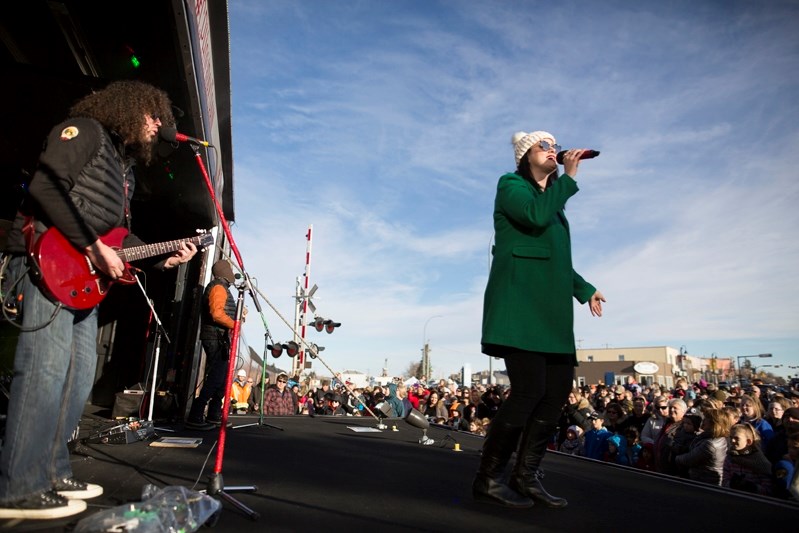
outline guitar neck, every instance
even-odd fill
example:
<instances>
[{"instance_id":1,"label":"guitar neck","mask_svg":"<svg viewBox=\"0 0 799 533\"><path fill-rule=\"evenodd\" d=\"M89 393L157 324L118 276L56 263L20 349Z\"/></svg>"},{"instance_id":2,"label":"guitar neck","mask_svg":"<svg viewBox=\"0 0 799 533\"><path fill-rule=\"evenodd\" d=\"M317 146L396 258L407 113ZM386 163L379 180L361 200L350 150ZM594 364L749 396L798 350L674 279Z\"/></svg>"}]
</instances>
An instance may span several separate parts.
<instances>
[{"instance_id":1,"label":"guitar neck","mask_svg":"<svg viewBox=\"0 0 799 533\"><path fill-rule=\"evenodd\" d=\"M179 249L181 244L185 242L191 242L198 246L200 245L201 237L197 237L189 238L131 247L118 250L117 253L122 261L127 262L139 260L159 255L167 254L175 251Z\"/></svg>"}]
</instances>

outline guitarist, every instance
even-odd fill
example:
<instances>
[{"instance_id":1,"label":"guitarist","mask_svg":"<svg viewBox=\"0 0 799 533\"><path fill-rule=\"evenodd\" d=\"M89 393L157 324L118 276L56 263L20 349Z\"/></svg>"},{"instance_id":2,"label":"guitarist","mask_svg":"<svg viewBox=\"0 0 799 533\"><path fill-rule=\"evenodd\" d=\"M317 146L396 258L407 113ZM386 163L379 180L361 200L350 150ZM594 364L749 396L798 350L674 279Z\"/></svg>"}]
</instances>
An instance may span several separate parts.
<instances>
[{"instance_id":1,"label":"guitarist","mask_svg":"<svg viewBox=\"0 0 799 533\"><path fill-rule=\"evenodd\" d=\"M70 110L68 119L51 130L30 185L26 208L35 218L35 234L25 237L23 216L19 215L10 234L7 252L11 254L8 280L21 280L14 288L23 294L22 328L16 351L4 445L0 457L0 518L57 518L76 514L87 508L84 499L100 496L103 487L73 479L66 443L80 418L92 386L96 363L97 308L78 311L59 307L47 298L26 273L26 246L48 227L55 226L77 249L82 250L96 267L114 280L122 275L126 266L113 250L97 237L121 226L130 229L130 202L134 189L133 162L147 164L152 160L160 124L175 124L168 94L150 85L135 81L119 81L81 99ZM159 266L168 269L191 260L197 249L188 242ZM132 245L143 244L132 236Z\"/></svg>"}]
</instances>

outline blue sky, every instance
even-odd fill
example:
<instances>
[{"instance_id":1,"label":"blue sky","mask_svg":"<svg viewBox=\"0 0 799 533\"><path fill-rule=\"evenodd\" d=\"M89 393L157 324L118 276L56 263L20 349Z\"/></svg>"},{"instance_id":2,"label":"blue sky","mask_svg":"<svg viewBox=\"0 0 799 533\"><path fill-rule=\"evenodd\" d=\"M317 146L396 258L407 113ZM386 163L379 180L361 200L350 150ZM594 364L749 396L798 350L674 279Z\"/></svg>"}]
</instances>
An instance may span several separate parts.
<instances>
[{"instance_id":1,"label":"blue sky","mask_svg":"<svg viewBox=\"0 0 799 533\"><path fill-rule=\"evenodd\" d=\"M515 131L547 130L565 147L596 148L602 156L582 164L577 178L581 191L568 202L575 269L606 294L605 316L596 320L584 306L576 306L575 333L581 347L685 346L691 355L727 357L771 352L779 374L799 374L799 337L799 207L799 176L795 166L799 141L799 5L795 2L722 2L342 1L236 0L230 3L236 238L247 269L270 302L292 322L295 280L304 270L307 226L315 228L310 281L320 286L315 299L319 314L344 323L332 336L310 330L309 340L327 348L321 355L333 369L379 373L386 361L391 376L403 373L420 356L424 337L430 342L434 378L469 364L473 370L489 368L479 346L483 292L488 272L494 193L498 177L515 166L510 138ZM264 334L262 322L253 316L243 329L248 343L261 353ZM266 305L265 317L275 338L286 341L292 333Z\"/></svg>"}]
</instances>

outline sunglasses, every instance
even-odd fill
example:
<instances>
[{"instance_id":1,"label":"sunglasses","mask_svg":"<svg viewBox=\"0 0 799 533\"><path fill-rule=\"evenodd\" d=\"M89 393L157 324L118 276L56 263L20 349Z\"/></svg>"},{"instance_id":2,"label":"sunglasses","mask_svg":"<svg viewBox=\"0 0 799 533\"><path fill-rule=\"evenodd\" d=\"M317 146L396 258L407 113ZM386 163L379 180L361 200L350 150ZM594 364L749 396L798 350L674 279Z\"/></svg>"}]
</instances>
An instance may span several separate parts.
<instances>
[{"instance_id":1,"label":"sunglasses","mask_svg":"<svg viewBox=\"0 0 799 533\"><path fill-rule=\"evenodd\" d=\"M658 405L657 408L661 410L665 410L669 408L668 407L667 405Z\"/></svg>"},{"instance_id":2,"label":"sunglasses","mask_svg":"<svg viewBox=\"0 0 799 533\"><path fill-rule=\"evenodd\" d=\"M544 151L550 151L548 150L553 149L557 152L561 151L562 147L561 145L557 144L551 144L547 141L543 140L537 143L540 148Z\"/></svg>"},{"instance_id":3,"label":"sunglasses","mask_svg":"<svg viewBox=\"0 0 799 533\"><path fill-rule=\"evenodd\" d=\"M280 383L287 383L287 380L279 379L280 380L276 380Z\"/></svg>"}]
</instances>

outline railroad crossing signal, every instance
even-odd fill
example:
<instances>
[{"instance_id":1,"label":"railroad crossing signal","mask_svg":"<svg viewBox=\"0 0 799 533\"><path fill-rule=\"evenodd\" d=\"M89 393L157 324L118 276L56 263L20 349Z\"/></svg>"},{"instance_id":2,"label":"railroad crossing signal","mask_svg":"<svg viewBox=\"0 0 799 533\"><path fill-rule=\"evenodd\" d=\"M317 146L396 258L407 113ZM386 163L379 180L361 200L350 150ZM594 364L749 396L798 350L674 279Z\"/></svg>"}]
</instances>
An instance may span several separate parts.
<instances>
[{"instance_id":1,"label":"railroad crossing signal","mask_svg":"<svg viewBox=\"0 0 799 533\"><path fill-rule=\"evenodd\" d=\"M314 328L319 332L325 330L328 334L332 334L335 329L336 328L341 326L341 323L328 319L325 319L321 317L315 317L313 324Z\"/></svg>"}]
</instances>

